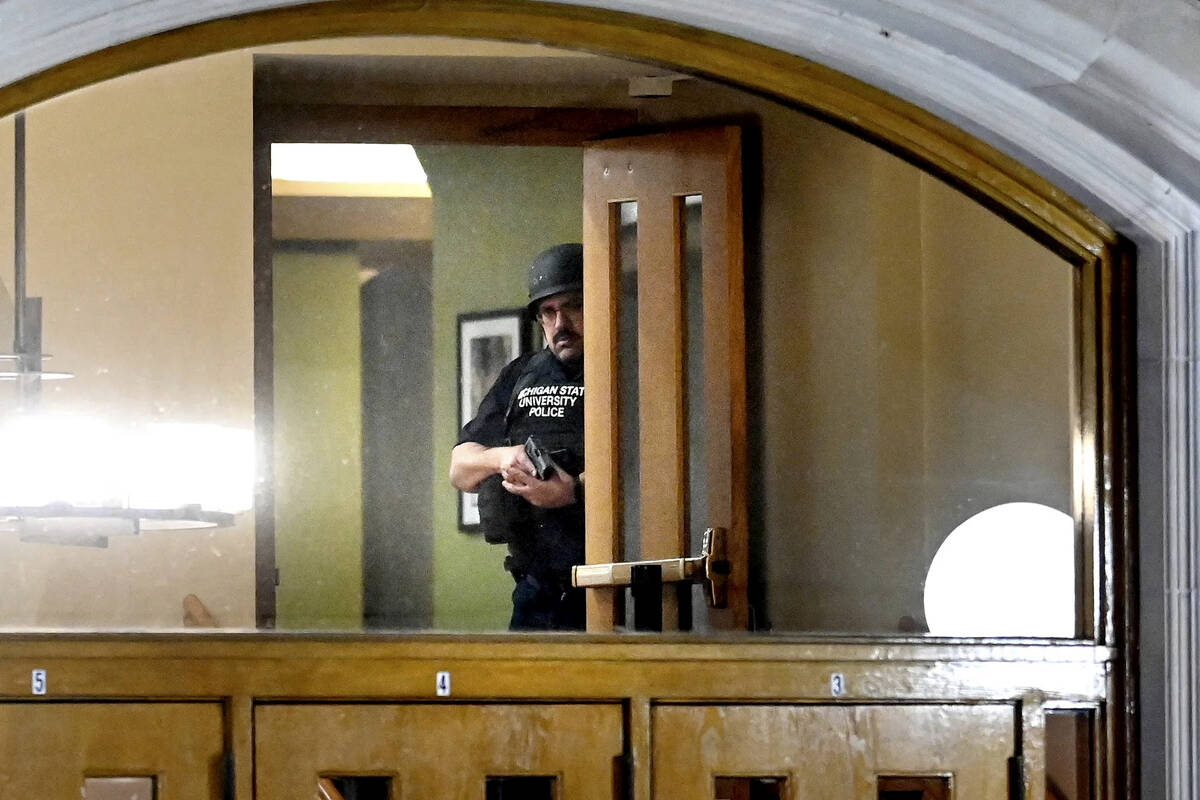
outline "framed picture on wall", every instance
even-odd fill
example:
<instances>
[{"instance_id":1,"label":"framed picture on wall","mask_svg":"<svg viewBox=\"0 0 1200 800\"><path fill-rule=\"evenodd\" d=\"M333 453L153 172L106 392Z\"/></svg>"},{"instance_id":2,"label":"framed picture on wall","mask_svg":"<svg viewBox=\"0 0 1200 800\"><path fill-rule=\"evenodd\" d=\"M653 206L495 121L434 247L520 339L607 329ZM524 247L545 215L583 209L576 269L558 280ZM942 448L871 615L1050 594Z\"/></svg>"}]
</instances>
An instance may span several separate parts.
<instances>
[{"instance_id":1,"label":"framed picture on wall","mask_svg":"<svg viewBox=\"0 0 1200 800\"><path fill-rule=\"evenodd\" d=\"M458 351L459 429L475 416L481 402L499 375L503 367L519 355L529 350L531 342L530 331L523 308L459 314L458 319ZM479 532L480 524L477 494L460 491L458 519L460 531Z\"/></svg>"}]
</instances>

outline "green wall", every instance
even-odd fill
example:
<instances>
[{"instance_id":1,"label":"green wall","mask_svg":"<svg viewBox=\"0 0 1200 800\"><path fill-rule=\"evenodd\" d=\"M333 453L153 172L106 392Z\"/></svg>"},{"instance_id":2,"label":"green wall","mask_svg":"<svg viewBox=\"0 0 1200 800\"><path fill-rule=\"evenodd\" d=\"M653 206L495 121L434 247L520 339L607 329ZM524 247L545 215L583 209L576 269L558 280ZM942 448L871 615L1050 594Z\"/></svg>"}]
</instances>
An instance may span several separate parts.
<instances>
[{"instance_id":1,"label":"green wall","mask_svg":"<svg viewBox=\"0 0 1200 800\"><path fill-rule=\"evenodd\" d=\"M281 574L277 594L277 623L279 628L328 628L358 630L362 624L361 368L359 262L353 253L306 253L282 251L274 259L274 441L276 528L276 561Z\"/></svg>"},{"instance_id":2,"label":"green wall","mask_svg":"<svg viewBox=\"0 0 1200 800\"><path fill-rule=\"evenodd\" d=\"M522 148L445 146L417 148L430 181L434 201L433 272L434 354L433 422L434 426L434 627L447 630L490 630L506 628L511 609L512 580L502 569L505 547L486 544L480 535L465 534L457 530L457 494L448 483L448 459L458 433L457 342L458 313L524 306L526 298L525 280L529 263L540 250L560 242L581 240L582 150L575 148Z\"/></svg>"}]
</instances>

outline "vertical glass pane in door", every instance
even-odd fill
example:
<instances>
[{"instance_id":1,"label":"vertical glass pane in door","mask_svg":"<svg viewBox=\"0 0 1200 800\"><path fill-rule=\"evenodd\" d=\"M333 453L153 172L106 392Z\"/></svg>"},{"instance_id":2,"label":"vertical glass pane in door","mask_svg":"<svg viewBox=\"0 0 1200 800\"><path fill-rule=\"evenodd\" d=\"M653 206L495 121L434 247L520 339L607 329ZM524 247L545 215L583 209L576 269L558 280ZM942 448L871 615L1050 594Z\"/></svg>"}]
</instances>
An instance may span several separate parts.
<instances>
[{"instance_id":1,"label":"vertical glass pane in door","mask_svg":"<svg viewBox=\"0 0 1200 800\"><path fill-rule=\"evenodd\" d=\"M619 287L617 326L619 385L619 419L620 441L619 472L623 496L621 523L624 539L624 558L632 561L641 557L641 510L639 484L641 471L638 351L638 204L635 200L616 204L618 275Z\"/></svg>"},{"instance_id":2,"label":"vertical glass pane in door","mask_svg":"<svg viewBox=\"0 0 1200 800\"><path fill-rule=\"evenodd\" d=\"M709 523L707 466L708 448L706 405L705 331L703 256L703 196L696 194L676 198L682 261L680 273L684 303L684 343L686 441L687 508L684 519L691 547L685 556L699 555L703 545L703 532ZM693 630L708 631L707 601L701 584L691 586L691 621Z\"/></svg>"}]
</instances>

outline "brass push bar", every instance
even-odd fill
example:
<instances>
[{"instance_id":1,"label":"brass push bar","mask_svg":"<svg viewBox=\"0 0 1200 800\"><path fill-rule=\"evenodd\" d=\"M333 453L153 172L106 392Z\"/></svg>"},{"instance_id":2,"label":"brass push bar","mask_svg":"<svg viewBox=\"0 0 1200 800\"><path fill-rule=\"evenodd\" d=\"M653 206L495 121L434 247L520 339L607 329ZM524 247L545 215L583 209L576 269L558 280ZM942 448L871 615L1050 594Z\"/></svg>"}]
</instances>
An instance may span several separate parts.
<instances>
[{"instance_id":1,"label":"brass push bar","mask_svg":"<svg viewBox=\"0 0 1200 800\"><path fill-rule=\"evenodd\" d=\"M715 608L724 608L726 601L726 586L731 565L726 556L726 530L722 528L708 528L704 534L701 556L639 561L577 565L572 568L572 586L586 588L628 586L633 584L634 567L660 567L662 583L682 582L703 583L709 604Z\"/></svg>"}]
</instances>

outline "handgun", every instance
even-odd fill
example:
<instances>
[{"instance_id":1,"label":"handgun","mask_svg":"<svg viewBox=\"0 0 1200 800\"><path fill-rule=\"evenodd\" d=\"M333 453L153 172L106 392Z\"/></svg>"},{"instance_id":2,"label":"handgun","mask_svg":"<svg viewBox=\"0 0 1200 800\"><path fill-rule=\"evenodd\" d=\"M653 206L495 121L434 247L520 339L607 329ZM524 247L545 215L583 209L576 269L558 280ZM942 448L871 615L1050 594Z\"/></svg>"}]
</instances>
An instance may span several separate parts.
<instances>
[{"instance_id":1,"label":"handgun","mask_svg":"<svg viewBox=\"0 0 1200 800\"><path fill-rule=\"evenodd\" d=\"M555 466L552 458L549 452L539 444L533 436L529 436L526 441L524 447L526 454L534 466L534 471L539 480L546 480L550 477Z\"/></svg>"}]
</instances>

